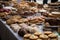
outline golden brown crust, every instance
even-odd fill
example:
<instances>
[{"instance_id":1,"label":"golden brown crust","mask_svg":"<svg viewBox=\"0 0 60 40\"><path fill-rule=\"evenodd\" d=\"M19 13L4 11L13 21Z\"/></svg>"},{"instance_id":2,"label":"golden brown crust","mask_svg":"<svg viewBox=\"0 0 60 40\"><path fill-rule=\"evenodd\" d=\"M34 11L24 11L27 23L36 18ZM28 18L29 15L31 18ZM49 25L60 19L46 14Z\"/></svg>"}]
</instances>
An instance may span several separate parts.
<instances>
[{"instance_id":1,"label":"golden brown crust","mask_svg":"<svg viewBox=\"0 0 60 40\"><path fill-rule=\"evenodd\" d=\"M48 38L48 36L43 34L38 37L42 38Z\"/></svg>"},{"instance_id":2,"label":"golden brown crust","mask_svg":"<svg viewBox=\"0 0 60 40\"><path fill-rule=\"evenodd\" d=\"M30 38L31 40L34 39L32 40L36 39L34 40L38 39L38 37L34 35L31 35Z\"/></svg>"},{"instance_id":3,"label":"golden brown crust","mask_svg":"<svg viewBox=\"0 0 60 40\"><path fill-rule=\"evenodd\" d=\"M53 33L50 31L46 31L45 30L44 34L48 35Z\"/></svg>"},{"instance_id":4,"label":"golden brown crust","mask_svg":"<svg viewBox=\"0 0 60 40\"><path fill-rule=\"evenodd\" d=\"M35 32L34 35L38 36L42 34L41 32Z\"/></svg>"},{"instance_id":5,"label":"golden brown crust","mask_svg":"<svg viewBox=\"0 0 60 40\"><path fill-rule=\"evenodd\" d=\"M26 34L25 33L24 38L28 38L32 35L30 34Z\"/></svg>"},{"instance_id":6,"label":"golden brown crust","mask_svg":"<svg viewBox=\"0 0 60 40\"><path fill-rule=\"evenodd\" d=\"M49 35L48 36L52 38L57 37L57 35L53 33Z\"/></svg>"},{"instance_id":7,"label":"golden brown crust","mask_svg":"<svg viewBox=\"0 0 60 40\"><path fill-rule=\"evenodd\" d=\"M41 39L36 39L39 40L43 40Z\"/></svg>"}]
</instances>

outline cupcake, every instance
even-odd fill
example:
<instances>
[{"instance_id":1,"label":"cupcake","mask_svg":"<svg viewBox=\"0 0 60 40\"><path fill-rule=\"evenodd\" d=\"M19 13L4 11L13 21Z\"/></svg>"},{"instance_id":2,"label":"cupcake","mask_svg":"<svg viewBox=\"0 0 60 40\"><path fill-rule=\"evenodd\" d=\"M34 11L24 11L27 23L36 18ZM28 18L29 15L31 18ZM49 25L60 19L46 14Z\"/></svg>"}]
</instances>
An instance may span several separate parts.
<instances>
[{"instance_id":1,"label":"cupcake","mask_svg":"<svg viewBox=\"0 0 60 40\"><path fill-rule=\"evenodd\" d=\"M39 37L39 35L43 34L39 32L36 32L33 34Z\"/></svg>"},{"instance_id":2,"label":"cupcake","mask_svg":"<svg viewBox=\"0 0 60 40\"><path fill-rule=\"evenodd\" d=\"M37 40L38 38L38 36L32 35L30 36L30 40Z\"/></svg>"},{"instance_id":3,"label":"cupcake","mask_svg":"<svg viewBox=\"0 0 60 40\"><path fill-rule=\"evenodd\" d=\"M48 36L43 34L38 37L43 40L48 40Z\"/></svg>"},{"instance_id":4,"label":"cupcake","mask_svg":"<svg viewBox=\"0 0 60 40\"><path fill-rule=\"evenodd\" d=\"M58 36L56 34L52 33L53 34L48 35L49 39L52 40L58 40Z\"/></svg>"},{"instance_id":5,"label":"cupcake","mask_svg":"<svg viewBox=\"0 0 60 40\"><path fill-rule=\"evenodd\" d=\"M52 32L50 31L45 31L44 34L47 35L52 34Z\"/></svg>"}]
</instances>

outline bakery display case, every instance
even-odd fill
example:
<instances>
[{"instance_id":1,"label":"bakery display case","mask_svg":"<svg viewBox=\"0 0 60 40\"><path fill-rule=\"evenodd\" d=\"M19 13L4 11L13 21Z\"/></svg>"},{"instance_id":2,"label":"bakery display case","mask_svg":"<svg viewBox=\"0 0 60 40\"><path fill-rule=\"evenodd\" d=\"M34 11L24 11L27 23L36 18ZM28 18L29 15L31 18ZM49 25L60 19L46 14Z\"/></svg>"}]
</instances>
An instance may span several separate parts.
<instances>
[{"instance_id":1,"label":"bakery display case","mask_svg":"<svg viewBox=\"0 0 60 40\"><path fill-rule=\"evenodd\" d=\"M2 40L59 40L59 35L58 34L60 33L59 29L60 30L59 28L60 28L60 23L59 22L60 22L60 11L59 11L60 9L59 8L60 3L58 2L56 3L45 4L44 6L43 4L40 4L36 2L29 2L29 1L25 1L26 0L20 1L19 3L16 0L14 1L14 0L9 0L8 3L7 3L7 1L2 1L1 4L0 4L1 6L0 6L0 35ZM8 4L8 5L5 5L5 4ZM55 7L55 6L58 6L58 7ZM6 2L6 3L4 3L4 2ZM2 4L3 2L4 4ZM56 9L58 9L56 10ZM54 7L53 6L54 6Z\"/></svg>"}]
</instances>

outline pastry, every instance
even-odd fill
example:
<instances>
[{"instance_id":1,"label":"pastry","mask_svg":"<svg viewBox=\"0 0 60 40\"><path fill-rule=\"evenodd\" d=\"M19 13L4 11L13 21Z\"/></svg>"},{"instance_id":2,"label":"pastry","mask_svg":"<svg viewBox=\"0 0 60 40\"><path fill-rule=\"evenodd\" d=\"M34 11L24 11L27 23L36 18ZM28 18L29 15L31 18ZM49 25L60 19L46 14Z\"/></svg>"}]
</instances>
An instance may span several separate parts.
<instances>
[{"instance_id":1,"label":"pastry","mask_svg":"<svg viewBox=\"0 0 60 40\"><path fill-rule=\"evenodd\" d=\"M49 39L47 35L46 35L43 34L38 37L43 40L48 40Z\"/></svg>"},{"instance_id":2,"label":"pastry","mask_svg":"<svg viewBox=\"0 0 60 40\"><path fill-rule=\"evenodd\" d=\"M37 40L39 38L37 36L33 35L31 35L30 38L30 40Z\"/></svg>"},{"instance_id":3,"label":"pastry","mask_svg":"<svg viewBox=\"0 0 60 40\"><path fill-rule=\"evenodd\" d=\"M23 36L22 37L26 34L29 33L25 30L27 29L21 28L18 32L19 36Z\"/></svg>"},{"instance_id":4,"label":"pastry","mask_svg":"<svg viewBox=\"0 0 60 40\"><path fill-rule=\"evenodd\" d=\"M30 33L33 33L39 30L38 29L37 27L32 27L27 24L23 23L18 25L20 25L20 26Z\"/></svg>"},{"instance_id":5,"label":"pastry","mask_svg":"<svg viewBox=\"0 0 60 40\"><path fill-rule=\"evenodd\" d=\"M33 27L37 27L37 25L36 24L32 24L29 26Z\"/></svg>"},{"instance_id":6,"label":"pastry","mask_svg":"<svg viewBox=\"0 0 60 40\"><path fill-rule=\"evenodd\" d=\"M37 3L35 2L29 2L28 4L32 7L38 6L37 5Z\"/></svg>"},{"instance_id":7,"label":"pastry","mask_svg":"<svg viewBox=\"0 0 60 40\"><path fill-rule=\"evenodd\" d=\"M53 34L48 35L49 39L52 40L58 40L58 36L56 34L52 33Z\"/></svg>"},{"instance_id":8,"label":"pastry","mask_svg":"<svg viewBox=\"0 0 60 40\"><path fill-rule=\"evenodd\" d=\"M20 16L16 15L15 16L11 16L6 22L7 24L11 24L18 23L21 18Z\"/></svg>"},{"instance_id":9,"label":"pastry","mask_svg":"<svg viewBox=\"0 0 60 40\"><path fill-rule=\"evenodd\" d=\"M50 25L47 21L45 24L45 27L49 27Z\"/></svg>"},{"instance_id":10,"label":"pastry","mask_svg":"<svg viewBox=\"0 0 60 40\"><path fill-rule=\"evenodd\" d=\"M13 20L10 19L5 22L8 24L14 24L15 23L14 20Z\"/></svg>"},{"instance_id":11,"label":"pastry","mask_svg":"<svg viewBox=\"0 0 60 40\"><path fill-rule=\"evenodd\" d=\"M38 31L37 28L34 28L30 26L28 26L26 30L30 33L34 33Z\"/></svg>"},{"instance_id":12,"label":"pastry","mask_svg":"<svg viewBox=\"0 0 60 40\"><path fill-rule=\"evenodd\" d=\"M36 39L39 40L43 40L41 39Z\"/></svg>"},{"instance_id":13,"label":"pastry","mask_svg":"<svg viewBox=\"0 0 60 40\"><path fill-rule=\"evenodd\" d=\"M20 19L21 19L21 16L17 15L13 15L15 16L11 16L10 19L15 19L13 18Z\"/></svg>"},{"instance_id":14,"label":"pastry","mask_svg":"<svg viewBox=\"0 0 60 40\"><path fill-rule=\"evenodd\" d=\"M50 31L44 31L44 34L47 35L52 34L52 32Z\"/></svg>"},{"instance_id":15,"label":"pastry","mask_svg":"<svg viewBox=\"0 0 60 40\"><path fill-rule=\"evenodd\" d=\"M16 32L20 31L18 30L22 28L17 24L11 24L10 27Z\"/></svg>"},{"instance_id":16,"label":"pastry","mask_svg":"<svg viewBox=\"0 0 60 40\"><path fill-rule=\"evenodd\" d=\"M42 33L40 32L36 32L33 34L39 37Z\"/></svg>"},{"instance_id":17,"label":"pastry","mask_svg":"<svg viewBox=\"0 0 60 40\"><path fill-rule=\"evenodd\" d=\"M3 17L9 14L10 13L5 12L1 12L0 15L0 17Z\"/></svg>"},{"instance_id":18,"label":"pastry","mask_svg":"<svg viewBox=\"0 0 60 40\"><path fill-rule=\"evenodd\" d=\"M28 38L32 35L30 34L25 34L24 37L24 39L30 39Z\"/></svg>"}]
</instances>

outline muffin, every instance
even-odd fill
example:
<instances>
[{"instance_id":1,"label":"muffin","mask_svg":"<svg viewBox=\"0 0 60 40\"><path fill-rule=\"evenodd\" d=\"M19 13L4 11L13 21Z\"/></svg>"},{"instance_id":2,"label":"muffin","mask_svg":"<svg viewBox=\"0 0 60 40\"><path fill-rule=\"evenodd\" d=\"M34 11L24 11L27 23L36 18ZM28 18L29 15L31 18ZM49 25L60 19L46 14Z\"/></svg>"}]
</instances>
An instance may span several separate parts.
<instances>
[{"instance_id":1,"label":"muffin","mask_svg":"<svg viewBox=\"0 0 60 40\"><path fill-rule=\"evenodd\" d=\"M47 35L52 34L52 32L50 31L45 31L44 34Z\"/></svg>"},{"instance_id":2,"label":"muffin","mask_svg":"<svg viewBox=\"0 0 60 40\"><path fill-rule=\"evenodd\" d=\"M43 34L38 37L43 40L48 40L49 39L47 35L46 35Z\"/></svg>"},{"instance_id":3,"label":"muffin","mask_svg":"<svg viewBox=\"0 0 60 40\"><path fill-rule=\"evenodd\" d=\"M33 34L39 37L39 35L43 34L39 32L36 32Z\"/></svg>"},{"instance_id":4,"label":"muffin","mask_svg":"<svg viewBox=\"0 0 60 40\"><path fill-rule=\"evenodd\" d=\"M58 36L56 34L52 33L53 34L48 35L49 39L52 40L58 40Z\"/></svg>"},{"instance_id":5,"label":"muffin","mask_svg":"<svg viewBox=\"0 0 60 40\"><path fill-rule=\"evenodd\" d=\"M37 40L38 38L38 36L32 35L30 36L30 40Z\"/></svg>"},{"instance_id":6,"label":"muffin","mask_svg":"<svg viewBox=\"0 0 60 40\"><path fill-rule=\"evenodd\" d=\"M24 39L30 39L28 38L32 35L30 34L25 34L24 37Z\"/></svg>"}]
</instances>

